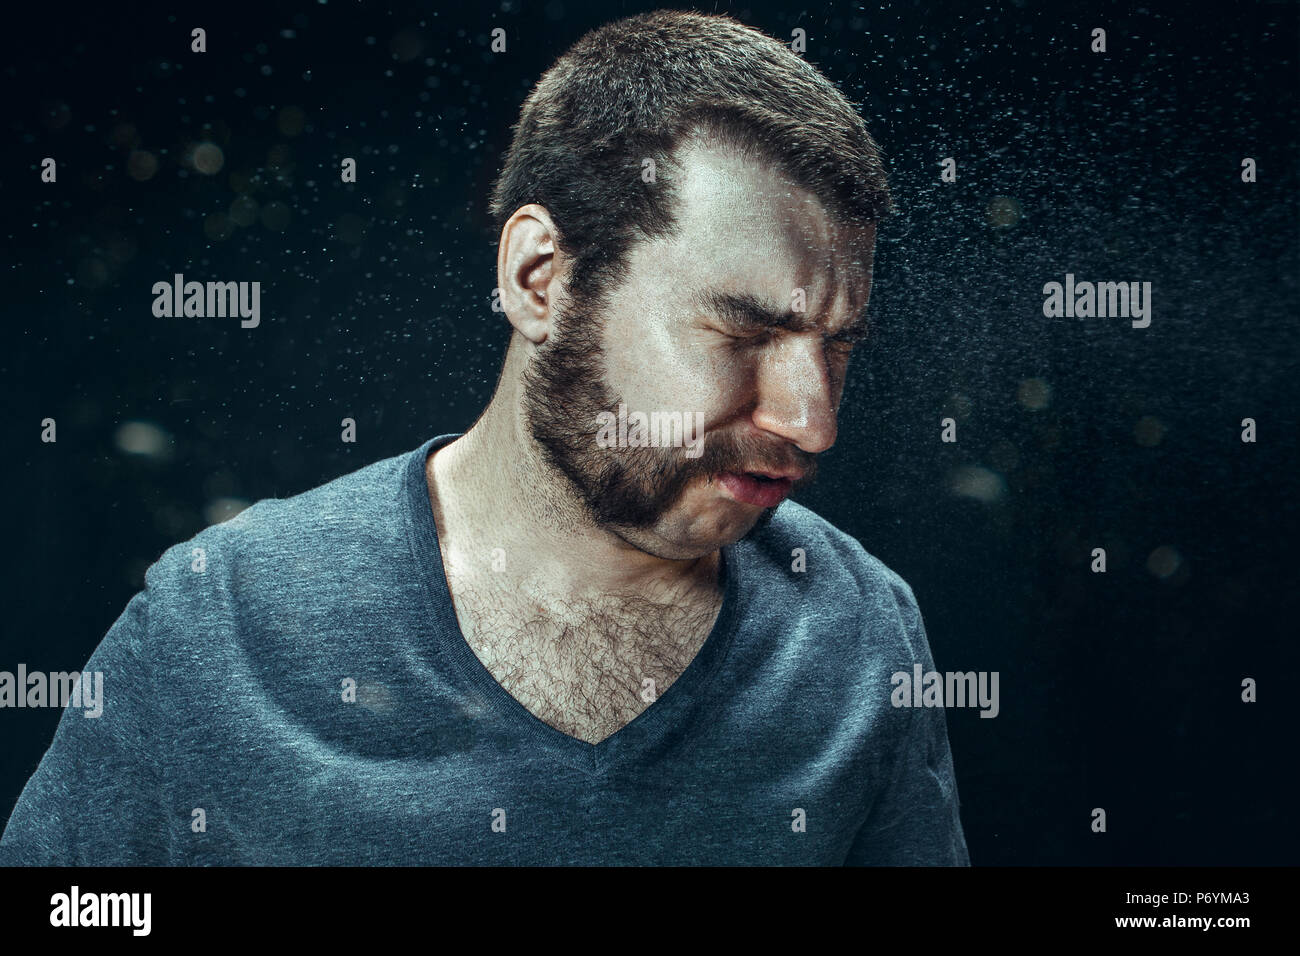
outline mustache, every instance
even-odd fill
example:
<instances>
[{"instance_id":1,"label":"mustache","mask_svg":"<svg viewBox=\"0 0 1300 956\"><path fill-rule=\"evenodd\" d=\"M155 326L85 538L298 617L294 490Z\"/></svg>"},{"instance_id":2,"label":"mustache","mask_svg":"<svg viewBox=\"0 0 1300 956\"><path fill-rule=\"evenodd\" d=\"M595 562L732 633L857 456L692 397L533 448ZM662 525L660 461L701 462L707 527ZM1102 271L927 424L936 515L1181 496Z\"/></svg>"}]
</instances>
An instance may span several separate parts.
<instances>
[{"instance_id":1,"label":"mustache","mask_svg":"<svg viewBox=\"0 0 1300 956\"><path fill-rule=\"evenodd\" d=\"M751 438L740 438L727 433L707 433L703 435L703 450L698 458L690 458L681 453L685 449L665 449L677 459L681 477L705 476L712 480L713 476L722 472L802 472L800 478L795 481L795 487L803 487L812 481L817 471L817 456L802 451L789 445L777 446L768 441Z\"/></svg>"}]
</instances>

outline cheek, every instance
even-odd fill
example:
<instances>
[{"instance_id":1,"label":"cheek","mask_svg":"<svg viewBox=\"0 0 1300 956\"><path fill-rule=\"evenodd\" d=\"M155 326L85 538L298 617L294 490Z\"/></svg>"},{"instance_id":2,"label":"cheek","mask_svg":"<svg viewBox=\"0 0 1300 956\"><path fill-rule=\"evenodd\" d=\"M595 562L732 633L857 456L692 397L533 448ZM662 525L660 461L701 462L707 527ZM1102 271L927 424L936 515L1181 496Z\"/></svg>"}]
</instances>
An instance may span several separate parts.
<instances>
[{"instance_id":1,"label":"cheek","mask_svg":"<svg viewBox=\"0 0 1300 956\"><path fill-rule=\"evenodd\" d=\"M836 405L838 406L846 380L850 359L846 357L832 357L828 361L828 371L832 386L833 393Z\"/></svg>"},{"instance_id":2,"label":"cheek","mask_svg":"<svg viewBox=\"0 0 1300 956\"><path fill-rule=\"evenodd\" d=\"M745 403L756 379L756 355L703 341L704 335L687 334L673 337L666 336L644 340L642 348L625 351L617 360L608 362L610 386L628 403L630 409L650 412L656 410L703 413L708 425L729 416L733 409Z\"/></svg>"}]
</instances>

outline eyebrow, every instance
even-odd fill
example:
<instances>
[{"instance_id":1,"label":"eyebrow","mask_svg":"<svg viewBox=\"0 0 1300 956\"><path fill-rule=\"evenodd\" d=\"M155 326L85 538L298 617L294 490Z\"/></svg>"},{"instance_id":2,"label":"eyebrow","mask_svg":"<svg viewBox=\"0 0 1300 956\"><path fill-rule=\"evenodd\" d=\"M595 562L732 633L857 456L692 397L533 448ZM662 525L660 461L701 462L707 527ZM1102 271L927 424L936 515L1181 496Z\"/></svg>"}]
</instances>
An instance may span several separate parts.
<instances>
[{"instance_id":1,"label":"eyebrow","mask_svg":"<svg viewBox=\"0 0 1300 956\"><path fill-rule=\"evenodd\" d=\"M691 300L694 306L716 317L731 328L744 332L778 329L796 332L816 331L818 324L806 313L782 312L772 309L750 293L735 293L709 289L696 293ZM868 314L863 310L841 331L827 337L831 340L857 342L867 335L869 323Z\"/></svg>"}]
</instances>

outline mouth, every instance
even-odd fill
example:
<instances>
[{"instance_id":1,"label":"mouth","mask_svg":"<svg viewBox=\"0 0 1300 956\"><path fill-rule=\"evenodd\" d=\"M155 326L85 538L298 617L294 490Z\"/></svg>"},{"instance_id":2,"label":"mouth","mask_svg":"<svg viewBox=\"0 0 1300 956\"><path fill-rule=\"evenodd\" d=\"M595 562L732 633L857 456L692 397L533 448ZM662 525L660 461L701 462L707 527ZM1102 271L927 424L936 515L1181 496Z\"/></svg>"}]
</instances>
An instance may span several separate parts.
<instances>
[{"instance_id":1,"label":"mouth","mask_svg":"<svg viewBox=\"0 0 1300 956\"><path fill-rule=\"evenodd\" d=\"M719 475L719 483L735 500L761 508L775 507L790 493L798 473L785 474L762 472L724 472Z\"/></svg>"}]
</instances>

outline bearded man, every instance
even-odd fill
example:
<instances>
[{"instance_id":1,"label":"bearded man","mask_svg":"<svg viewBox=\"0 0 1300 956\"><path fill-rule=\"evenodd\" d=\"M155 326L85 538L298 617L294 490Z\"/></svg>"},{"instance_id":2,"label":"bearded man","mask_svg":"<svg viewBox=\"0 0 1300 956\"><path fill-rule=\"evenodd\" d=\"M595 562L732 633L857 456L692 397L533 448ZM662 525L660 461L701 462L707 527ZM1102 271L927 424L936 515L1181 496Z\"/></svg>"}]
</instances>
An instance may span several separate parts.
<instances>
[{"instance_id":1,"label":"bearded man","mask_svg":"<svg viewBox=\"0 0 1300 956\"><path fill-rule=\"evenodd\" d=\"M500 231L496 294L510 337L493 399L466 434L448 433L293 498L267 500L165 552L89 662L108 684L102 720L69 712L9 821L3 846L29 862L192 864L969 864L943 709L894 706L892 675L935 667L911 588L862 545L789 497L814 479L818 455L832 447L851 350L865 333L876 225L891 206L880 152L854 109L830 81L784 45L727 17L662 11L613 22L584 36L549 69L526 100L490 206Z\"/></svg>"}]
</instances>

